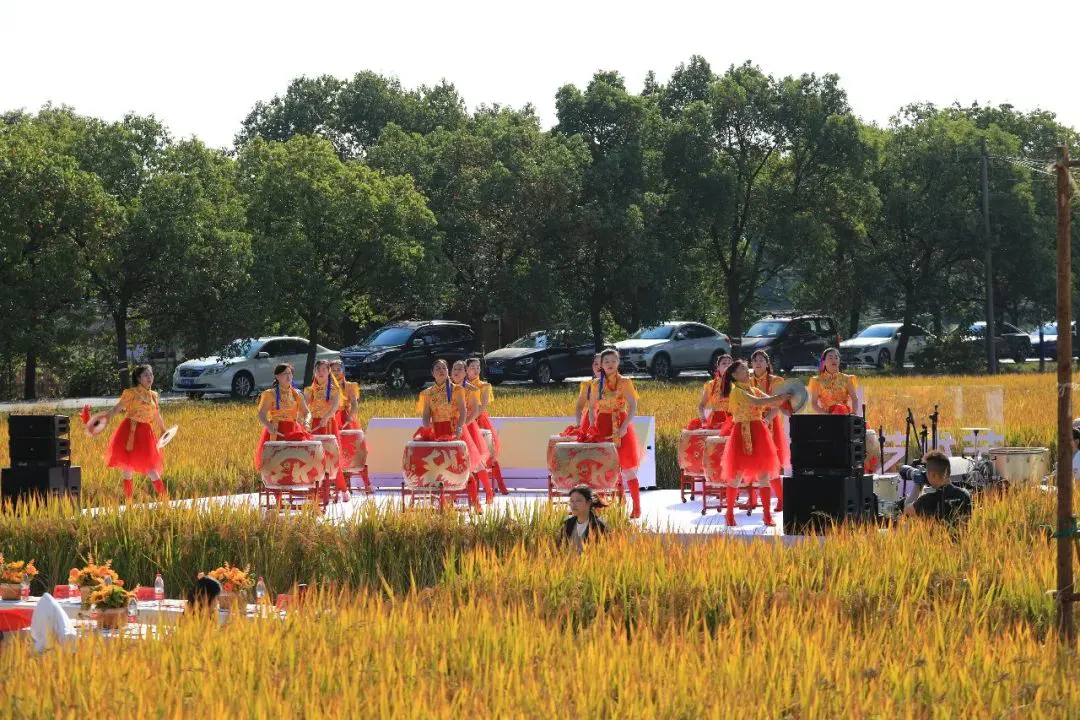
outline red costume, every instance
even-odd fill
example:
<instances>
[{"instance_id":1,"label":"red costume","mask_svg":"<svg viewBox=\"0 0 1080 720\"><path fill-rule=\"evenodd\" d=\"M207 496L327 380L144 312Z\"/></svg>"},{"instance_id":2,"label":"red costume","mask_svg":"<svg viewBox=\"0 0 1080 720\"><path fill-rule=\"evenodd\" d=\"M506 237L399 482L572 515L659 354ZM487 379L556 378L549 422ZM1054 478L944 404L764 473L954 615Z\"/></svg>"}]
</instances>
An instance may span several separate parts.
<instances>
[{"instance_id":1,"label":"red costume","mask_svg":"<svg viewBox=\"0 0 1080 720\"><path fill-rule=\"evenodd\" d=\"M776 412L770 423L773 442L777 451L777 457L781 472L791 464L789 439L784 427L784 421L781 413ZM750 385L766 395L773 395L783 381L781 377L769 374L767 370L764 374L759 375L755 372L751 373ZM770 480L772 492L777 496L777 504L775 511L783 511L782 484L779 473Z\"/></svg>"},{"instance_id":2,"label":"red costume","mask_svg":"<svg viewBox=\"0 0 1080 720\"><path fill-rule=\"evenodd\" d=\"M628 418L628 402L630 398L637 400L638 395L631 380L615 373L613 377L594 380L591 384L591 402L596 414L595 426L589 432L596 441L614 443L618 451L620 468L625 471L636 471L641 461L641 449L632 423L627 426L625 434L619 436L616 431ZM631 518L640 517L640 492L637 477L627 478L627 484L632 500Z\"/></svg>"},{"instance_id":3,"label":"red costume","mask_svg":"<svg viewBox=\"0 0 1080 720\"><path fill-rule=\"evenodd\" d=\"M332 375L328 375L326 383L322 383L317 377L313 379L312 384L304 390L305 399L312 416L312 424L311 435L333 435L341 447L339 405L341 391ZM338 470L334 478L335 485L338 492L348 492L348 487L344 476L343 467L339 465ZM331 410L337 405L338 409Z\"/></svg>"},{"instance_id":4,"label":"red costume","mask_svg":"<svg viewBox=\"0 0 1080 720\"><path fill-rule=\"evenodd\" d=\"M477 467L483 468L483 457L470 432L464 428L460 439L455 436L456 428L463 418L459 417L458 404L459 400L466 401L464 389L448 380L443 384L436 384L420 392L417 407L418 414L427 410L431 421L431 427L421 427L414 436L418 439L429 441L447 441L459 439L465 442L469 458L470 469L475 473ZM469 479L469 494L470 502L475 508L479 508L478 494L475 480Z\"/></svg>"},{"instance_id":5,"label":"red costume","mask_svg":"<svg viewBox=\"0 0 1080 720\"><path fill-rule=\"evenodd\" d=\"M692 419L685 428L688 430L715 429L721 430L721 435L729 435L731 431L731 415L728 408L729 404L728 398L723 397L721 390L721 378L715 378L704 384L704 391L707 395L705 407L708 411L707 421L703 423L699 416Z\"/></svg>"},{"instance_id":6,"label":"red costume","mask_svg":"<svg viewBox=\"0 0 1080 720\"><path fill-rule=\"evenodd\" d=\"M479 392L479 399L481 410L477 423L480 428L491 431L495 457L490 459L489 463L496 486L499 492L504 495L509 495L503 478L498 458L501 448L500 439L485 408L484 401L490 404L493 399L493 389L491 384L478 378L474 383Z\"/></svg>"},{"instance_id":7,"label":"red costume","mask_svg":"<svg viewBox=\"0 0 1080 720\"><path fill-rule=\"evenodd\" d=\"M351 415L354 400L358 403L360 396L360 386L356 383L334 379L339 389L339 406L336 414L339 430L361 430L362 428L357 417ZM367 466L361 468L361 477L367 491L372 491ZM366 457L368 449L366 435L361 445Z\"/></svg>"},{"instance_id":8,"label":"red costume","mask_svg":"<svg viewBox=\"0 0 1080 720\"><path fill-rule=\"evenodd\" d=\"M753 387L736 383L730 388L729 405L733 422L731 435L725 446L718 475L727 487L727 522L730 527L735 525L734 510L738 489L741 484L758 488L762 498L765 524L772 525L770 502L770 480L779 476L780 469L777 451L770 430L762 420L763 408L750 403L750 397L763 397L764 393Z\"/></svg>"},{"instance_id":9,"label":"red costume","mask_svg":"<svg viewBox=\"0 0 1080 720\"><path fill-rule=\"evenodd\" d=\"M839 372L831 373L822 367L818 375L812 377L807 385L810 395L818 398L818 403L827 413L844 415L853 414L854 410L848 404L850 395L854 393L855 385L855 376Z\"/></svg>"},{"instance_id":10,"label":"red costume","mask_svg":"<svg viewBox=\"0 0 1080 720\"><path fill-rule=\"evenodd\" d=\"M275 383L274 387L264 391L260 395L258 408L260 415L265 413L268 421L274 426L274 434L264 427L256 448L255 457L255 468L261 470L263 445L269 441L301 441L310 440L311 436L298 421L301 393L291 386L283 389Z\"/></svg>"},{"instance_id":11,"label":"red costume","mask_svg":"<svg viewBox=\"0 0 1080 720\"><path fill-rule=\"evenodd\" d=\"M121 469L129 473L154 474L160 475L163 470L163 458L157 446L157 437L152 427L159 422L159 394L140 385L123 391L118 404L125 417L111 437L106 450L105 460L107 467ZM124 482L124 497L131 498L133 494L132 481L128 477ZM155 491L160 495L165 494L162 480L153 480Z\"/></svg>"}]
</instances>

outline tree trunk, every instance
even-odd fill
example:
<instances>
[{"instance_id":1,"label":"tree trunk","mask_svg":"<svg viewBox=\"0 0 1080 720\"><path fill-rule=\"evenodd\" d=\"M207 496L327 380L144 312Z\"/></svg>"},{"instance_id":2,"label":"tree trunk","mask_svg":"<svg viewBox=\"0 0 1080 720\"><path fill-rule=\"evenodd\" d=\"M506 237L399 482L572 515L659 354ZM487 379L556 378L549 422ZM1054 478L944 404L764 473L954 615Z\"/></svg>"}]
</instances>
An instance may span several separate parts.
<instances>
[{"instance_id":1,"label":"tree trunk","mask_svg":"<svg viewBox=\"0 0 1080 720\"><path fill-rule=\"evenodd\" d=\"M729 312L729 336L741 340L743 332L743 309L740 297L740 289L737 276L733 269L728 278L726 284L727 296Z\"/></svg>"},{"instance_id":2,"label":"tree trunk","mask_svg":"<svg viewBox=\"0 0 1080 720\"><path fill-rule=\"evenodd\" d=\"M304 386L306 387L312 383L317 351L317 345L319 338L319 327L317 322L312 319L308 319L308 336L309 346L304 375Z\"/></svg>"},{"instance_id":3,"label":"tree trunk","mask_svg":"<svg viewBox=\"0 0 1080 720\"><path fill-rule=\"evenodd\" d=\"M126 322L127 318L127 310L126 305L121 305L113 312L113 317L116 336L116 358L120 392L130 386L130 373L128 365L128 346Z\"/></svg>"},{"instance_id":4,"label":"tree trunk","mask_svg":"<svg viewBox=\"0 0 1080 720\"><path fill-rule=\"evenodd\" d=\"M28 350L25 357L24 374L24 400L37 400L36 386L37 364L37 358L36 353L32 350Z\"/></svg>"},{"instance_id":5,"label":"tree trunk","mask_svg":"<svg viewBox=\"0 0 1080 720\"><path fill-rule=\"evenodd\" d=\"M601 316L602 310L602 301L595 293L590 300L590 322L593 334L595 347L595 352L601 352L605 346L604 330Z\"/></svg>"},{"instance_id":6,"label":"tree trunk","mask_svg":"<svg viewBox=\"0 0 1080 720\"><path fill-rule=\"evenodd\" d=\"M915 290L913 281L908 281L905 285L905 293L903 321L896 354L894 362L898 372L903 373L906 351L908 342L909 328L913 321L915 309Z\"/></svg>"},{"instance_id":7,"label":"tree trunk","mask_svg":"<svg viewBox=\"0 0 1080 720\"><path fill-rule=\"evenodd\" d=\"M858 333L861 314L861 304L862 306L861 295L854 299L850 310L848 322L848 328L847 337L855 337Z\"/></svg>"}]
</instances>

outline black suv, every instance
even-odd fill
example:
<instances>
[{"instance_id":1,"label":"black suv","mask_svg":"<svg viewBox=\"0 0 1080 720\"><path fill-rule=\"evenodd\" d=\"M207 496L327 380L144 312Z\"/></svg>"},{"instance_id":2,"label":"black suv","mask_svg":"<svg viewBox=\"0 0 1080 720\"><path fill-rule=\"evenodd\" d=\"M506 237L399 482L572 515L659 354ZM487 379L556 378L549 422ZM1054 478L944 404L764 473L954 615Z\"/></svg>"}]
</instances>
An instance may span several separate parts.
<instances>
[{"instance_id":1,"label":"black suv","mask_svg":"<svg viewBox=\"0 0 1080 720\"><path fill-rule=\"evenodd\" d=\"M536 331L516 340L505 347L484 355L487 379L495 385L512 380L530 380L539 385L546 385L553 381L560 382L567 377L586 377L592 375L592 362L595 352L595 344L592 334L565 329Z\"/></svg>"},{"instance_id":2,"label":"black suv","mask_svg":"<svg viewBox=\"0 0 1080 720\"><path fill-rule=\"evenodd\" d=\"M789 373L794 367L817 365L824 350L830 346L839 349L840 339L835 320L822 314L784 314L778 313L759 320L743 335L739 355L748 360L754 351L760 349L767 352L775 368Z\"/></svg>"},{"instance_id":3,"label":"black suv","mask_svg":"<svg viewBox=\"0 0 1080 720\"><path fill-rule=\"evenodd\" d=\"M407 387L419 388L431 379L431 366L435 360L441 358L450 362L471 357L475 349L475 339L471 326L456 321L431 320L427 321L407 321L391 323L380 328L358 344L342 350L341 355L347 379L365 381L385 381L393 390L403 390Z\"/></svg>"}]
</instances>

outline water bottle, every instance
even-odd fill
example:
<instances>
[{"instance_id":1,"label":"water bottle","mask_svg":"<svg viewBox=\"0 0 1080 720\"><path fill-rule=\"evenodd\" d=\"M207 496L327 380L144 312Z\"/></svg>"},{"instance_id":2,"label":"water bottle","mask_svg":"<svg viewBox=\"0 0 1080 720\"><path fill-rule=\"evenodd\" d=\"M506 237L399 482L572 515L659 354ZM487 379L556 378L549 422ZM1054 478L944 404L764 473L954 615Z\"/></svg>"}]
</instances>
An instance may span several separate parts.
<instances>
[{"instance_id":1,"label":"water bottle","mask_svg":"<svg viewBox=\"0 0 1080 720\"><path fill-rule=\"evenodd\" d=\"M137 622L138 616L138 605L135 596L132 596L129 601L127 607L127 620L129 624L133 624Z\"/></svg>"},{"instance_id":2,"label":"water bottle","mask_svg":"<svg viewBox=\"0 0 1080 720\"><path fill-rule=\"evenodd\" d=\"M79 587L73 583L69 580L68 587L68 597L72 600L81 599L81 595Z\"/></svg>"},{"instance_id":3,"label":"water bottle","mask_svg":"<svg viewBox=\"0 0 1080 720\"><path fill-rule=\"evenodd\" d=\"M154 583L154 597L160 607L165 597L165 586L161 574L157 572Z\"/></svg>"},{"instance_id":4,"label":"water bottle","mask_svg":"<svg viewBox=\"0 0 1080 720\"><path fill-rule=\"evenodd\" d=\"M260 605L264 604L267 593L266 586L263 577L259 576L255 589L256 597L256 603Z\"/></svg>"},{"instance_id":5,"label":"water bottle","mask_svg":"<svg viewBox=\"0 0 1080 720\"><path fill-rule=\"evenodd\" d=\"M105 575L103 579L103 584L106 586L112 586L113 584L113 580L111 575Z\"/></svg>"},{"instance_id":6,"label":"water bottle","mask_svg":"<svg viewBox=\"0 0 1080 720\"><path fill-rule=\"evenodd\" d=\"M21 583L20 592L21 599L25 601L29 598L30 594L30 585L28 580L24 578Z\"/></svg>"}]
</instances>

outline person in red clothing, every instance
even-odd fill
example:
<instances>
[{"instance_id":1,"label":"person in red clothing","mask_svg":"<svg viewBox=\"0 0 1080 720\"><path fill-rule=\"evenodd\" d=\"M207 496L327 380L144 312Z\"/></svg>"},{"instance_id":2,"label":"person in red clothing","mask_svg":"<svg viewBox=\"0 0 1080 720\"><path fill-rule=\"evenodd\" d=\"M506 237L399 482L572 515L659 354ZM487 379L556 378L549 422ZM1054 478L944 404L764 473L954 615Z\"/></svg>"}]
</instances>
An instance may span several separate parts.
<instances>
[{"instance_id":1,"label":"person in red clothing","mask_svg":"<svg viewBox=\"0 0 1080 720\"><path fill-rule=\"evenodd\" d=\"M580 382L575 414L576 430L583 435L587 435L591 427L590 410L593 383L600 377L601 370L600 353L595 353L592 364L592 379Z\"/></svg>"},{"instance_id":2,"label":"person in red clothing","mask_svg":"<svg viewBox=\"0 0 1080 720\"><path fill-rule=\"evenodd\" d=\"M715 370L713 379L704 384L697 411L699 415L688 423L686 430L713 429L720 429L726 436L730 431L730 414L728 410L728 400L720 391L723 374L732 363L733 359L730 355L724 354L719 357Z\"/></svg>"},{"instance_id":3,"label":"person in red clothing","mask_svg":"<svg viewBox=\"0 0 1080 720\"><path fill-rule=\"evenodd\" d=\"M342 430L362 430L359 418L359 412L360 388L358 383L347 381L344 371L343 362L339 359L330 361L330 368L333 379L339 390L338 427ZM372 492L368 469L366 465L361 470L360 475L367 492ZM360 446L366 458L368 451L366 434Z\"/></svg>"},{"instance_id":4,"label":"person in red clothing","mask_svg":"<svg viewBox=\"0 0 1080 720\"><path fill-rule=\"evenodd\" d=\"M487 468L489 453L487 444L481 432L478 420L481 411L480 388L468 382L466 365L464 361L458 360L454 364L451 371L451 380L465 391L466 407L465 434L470 438L477 451L472 469L485 493L485 504L490 505L494 498L494 494Z\"/></svg>"},{"instance_id":5,"label":"person in red clothing","mask_svg":"<svg viewBox=\"0 0 1080 720\"><path fill-rule=\"evenodd\" d=\"M164 433L164 424L160 411L158 393L151 389L154 378L152 367L148 365L139 365L133 369L131 376L133 387L124 390L117 404L103 415L108 423L116 414L123 413L127 418L117 427L108 444L105 457L106 467L122 470L124 499L131 500L133 493L132 473L143 474L150 478L156 494L163 498L167 493L161 477L163 469L163 458L157 446L158 438L154 431L155 426Z\"/></svg>"},{"instance_id":6,"label":"person in red clothing","mask_svg":"<svg viewBox=\"0 0 1080 720\"><path fill-rule=\"evenodd\" d=\"M771 432L762 419L763 412L768 407L780 405L787 396L769 396L751 385L749 368L740 360L732 364L725 372L721 391L729 400L729 406L732 417L732 430L721 457L720 477L726 488L727 503L726 520L729 526L735 526L734 510L739 486L744 485L757 488L762 498L764 525L773 526L770 506L771 496L769 481L779 473L779 462Z\"/></svg>"},{"instance_id":7,"label":"person in red clothing","mask_svg":"<svg viewBox=\"0 0 1080 720\"><path fill-rule=\"evenodd\" d=\"M840 371L840 352L835 348L828 348L823 352L819 366L819 374L811 378L808 384L808 389L812 406L818 413L847 415L859 413L855 376Z\"/></svg>"},{"instance_id":8,"label":"person in red clothing","mask_svg":"<svg viewBox=\"0 0 1080 720\"><path fill-rule=\"evenodd\" d=\"M781 512L783 508L783 488L780 475L785 467L790 466L790 445L783 418L778 408L772 408L763 420L770 428L777 453L780 470L774 478L770 479L771 490L777 501L773 512ZM775 375L771 360L764 350L756 350L751 356L751 386L759 390L766 395L774 395L778 387L784 382L782 377Z\"/></svg>"},{"instance_id":9,"label":"person in red clothing","mask_svg":"<svg viewBox=\"0 0 1080 720\"><path fill-rule=\"evenodd\" d=\"M430 441L462 440L466 445L470 469L475 468L480 460L479 451L465 427L467 415L467 403L465 390L451 382L449 368L445 360L439 359L433 364L432 373L434 384L420 392L418 401L417 410L421 415L421 429L417 431L415 438ZM469 480L468 489L470 504L475 510L480 511L475 473Z\"/></svg>"},{"instance_id":10,"label":"person in red clothing","mask_svg":"<svg viewBox=\"0 0 1080 720\"><path fill-rule=\"evenodd\" d=\"M601 377L593 381L590 400L591 434L598 442L613 442L618 451L619 462L632 502L631 518L639 518L641 514L640 493L637 473L641 460L641 449L632 423L637 410L638 395L632 381L619 374L619 355L617 350L607 349L601 353Z\"/></svg>"},{"instance_id":11,"label":"person in red clothing","mask_svg":"<svg viewBox=\"0 0 1080 720\"><path fill-rule=\"evenodd\" d=\"M255 453L255 468L261 470L263 445L269 441L298 441L311 440L311 435L299 420L308 416L308 408L303 394L293 386L293 365L287 363L277 365L274 370L275 381L271 387L260 394L258 406L258 416L263 428Z\"/></svg>"},{"instance_id":12,"label":"person in red clothing","mask_svg":"<svg viewBox=\"0 0 1080 720\"><path fill-rule=\"evenodd\" d=\"M492 474L498 492L503 495L509 495L498 460L498 456L501 449L500 439L489 416L488 409L493 399L493 389L491 384L480 377L481 365L480 359L474 357L466 361L467 382L479 389L479 401L480 411L476 421L480 428L491 431L495 457L490 462Z\"/></svg>"},{"instance_id":13,"label":"person in red clothing","mask_svg":"<svg viewBox=\"0 0 1080 720\"><path fill-rule=\"evenodd\" d=\"M312 384L305 389L304 394L305 400L312 415L311 424L311 432L312 436L323 435L335 436L339 449L341 445L340 429L338 412L341 392L331 373L329 361L319 360L315 362ZM341 462L333 479L339 497L348 495L348 487Z\"/></svg>"}]
</instances>

